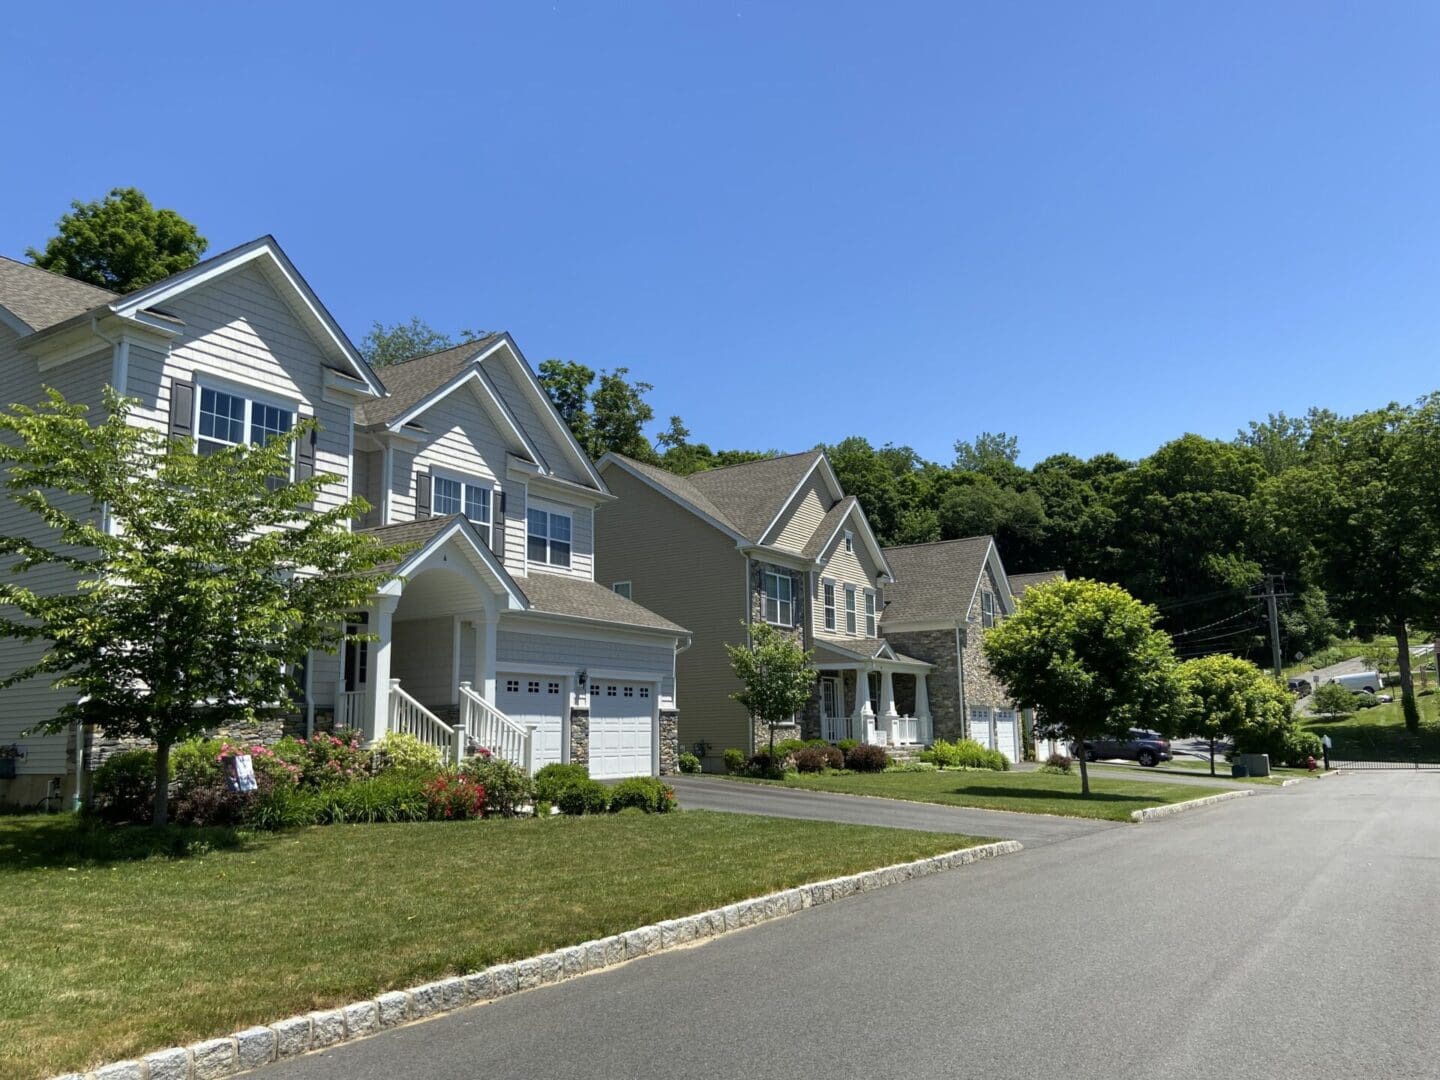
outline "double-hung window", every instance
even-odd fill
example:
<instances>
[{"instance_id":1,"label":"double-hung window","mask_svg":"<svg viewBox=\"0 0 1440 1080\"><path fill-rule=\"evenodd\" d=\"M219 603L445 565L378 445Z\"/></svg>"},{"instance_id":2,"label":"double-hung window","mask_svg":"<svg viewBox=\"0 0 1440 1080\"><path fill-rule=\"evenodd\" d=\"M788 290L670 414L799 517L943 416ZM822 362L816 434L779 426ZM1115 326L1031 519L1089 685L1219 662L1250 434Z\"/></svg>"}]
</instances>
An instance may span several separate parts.
<instances>
[{"instance_id":1,"label":"double-hung window","mask_svg":"<svg viewBox=\"0 0 1440 1080\"><path fill-rule=\"evenodd\" d=\"M994 594L987 591L982 591L981 596L982 627L991 628L995 622L994 599Z\"/></svg>"},{"instance_id":2,"label":"double-hung window","mask_svg":"<svg viewBox=\"0 0 1440 1080\"><path fill-rule=\"evenodd\" d=\"M857 631L856 588L852 585L846 585L845 593L846 634L855 635Z\"/></svg>"},{"instance_id":3,"label":"double-hung window","mask_svg":"<svg viewBox=\"0 0 1440 1080\"><path fill-rule=\"evenodd\" d=\"M824 625L826 630L835 631L837 624L835 582L825 581L823 587Z\"/></svg>"},{"instance_id":4,"label":"double-hung window","mask_svg":"<svg viewBox=\"0 0 1440 1080\"><path fill-rule=\"evenodd\" d=\"M865 590L865 617L866 637L873 638L877 636L876 619L876 595L873 591Z\"/></svg>"},{"instance_id":5,"label":"double-hung window","mask_svg":"<svg viewBox=\"0 0 1440 1080\"><path fill-rule=\"evenodd\" d=\"M295 413L292 409L210 387L201 387L197 431L197 452L205 456L227 448L247 444L263 445L273 438L288 434L295 424Z\"/></svg>"},{"instance_id":6,"label":"double-hung window","mask_svg":"<svg viewBox=\"0 0 1440 1080\"><path fill-rule=\"evenodd\" d=\"M527 513L528 533L528 558L530 562L568 568L571 564L571 519L569 515L555 513L532 507Z\"/></svg>"},{"instance_id":7,"label":"double-hung window","mask_svg":"<svg viewBox=\"0 0 1440 1080\"><path fill-rule=\"evenodd\" d=\"M486 486L438 475L433 477L432 504L432 515L439 516L462 514L474 524L489 545L491 541L491 489Z\"/></svg>"},{"instance_id":8,"label":"double-hung window","mask_svg":"<svg viewBox=\"0 0 1440 1080\"><path fill-rule=\"evenodd\" d=\"M789 627L794 625L793 581L789 573L784 571L766 570L764 574L764 621L777 625Z\"/></svg>"}]
</instances>

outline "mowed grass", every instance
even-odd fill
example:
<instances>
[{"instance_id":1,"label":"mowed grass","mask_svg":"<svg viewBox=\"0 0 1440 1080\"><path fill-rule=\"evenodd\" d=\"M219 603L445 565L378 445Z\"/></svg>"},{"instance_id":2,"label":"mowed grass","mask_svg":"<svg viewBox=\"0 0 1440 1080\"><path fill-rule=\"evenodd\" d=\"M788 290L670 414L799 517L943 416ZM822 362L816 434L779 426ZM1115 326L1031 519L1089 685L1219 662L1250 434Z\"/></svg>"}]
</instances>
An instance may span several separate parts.
<instances>
[{"instance_id":1,"label":"mowed grass","mask_svg":"<svg viewBox=\"0 0 1440 1080\"><path fill-rule=\"evenodd\" d=\"M1440 694L1432 693L1416 697L1421 719L1421 728L1418 734L1406 731L1398 687L1386 690L1396 697L1392 702L1361 710L1341 720L1327 721L1311 714L1301 717L1304 727L1318 735L1329 735L1332 741L1331 759L1413 760L1417 752L1423 761L1440 761Z\"/></svg>"},{"instance_id":2,"label":"mowed grass","mask_svg":"<svg viewBox=\"0 0 1440 1080\"><path fill-rule=\"evenodd\" d=\"M974 845L979 839L962 836L695 811L665 815L327 827L258 836L211 831L206 835L222 848L178 858L147 855L147 832L89 834L70 817L0 817L0 910L5 931L0 976L0 1077L44 1077L203 1038L611 934L791 886Z\"/></svg>"},{"instance_id":3,"label":"mowed grass","mask_svg":"<svg viewBox=\"0 0 1440 1080\"><path fill-rule=\"evenodd\" d=\"M971 771L789 774L784 781L752 781L778 786L988 809L1123 821L1128 821L1132 811L1216 794L1227 789L1118 779L1091 775L1091 796L1083 796L1078 766L1070 776L1036 772L1003 772Z\"/></svg>"},{"instance_id":4,"label":"mowed grass","mask_svg":"<svg viewBox=\"0 0 1440 1080\"><path fill-rule=\"evenodd\" d=\"M1232 777L1230 763L1217 753L1215 779L1264 785L1280 785L1284 779L1310 775L1307 770L1272 766L1271 777ZM1153 768L1143 769L1144 773L1162 781L1166 774L1172 772L1187 776L1202 775L1209 777L1209 761L1190 758L1176 758ZM1141 772L1143 767L1123 765L1118 767L1128 771ZM1099 763L1102 768L1108 766L1104 763Z\"/></svg>"}]
</instances>

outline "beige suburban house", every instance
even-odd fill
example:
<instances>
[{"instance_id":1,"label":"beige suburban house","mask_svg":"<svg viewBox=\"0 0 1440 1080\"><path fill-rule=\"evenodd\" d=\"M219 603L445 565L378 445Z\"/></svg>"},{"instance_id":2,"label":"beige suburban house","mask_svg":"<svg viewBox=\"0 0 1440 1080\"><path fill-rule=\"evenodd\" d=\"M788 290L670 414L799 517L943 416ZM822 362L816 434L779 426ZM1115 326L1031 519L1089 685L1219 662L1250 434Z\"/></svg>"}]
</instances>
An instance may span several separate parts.
<instances>
[{"instance_id":1,"label":"beige suburban house","mask_svg":"<svg viewBox=\"0 0 1440 1080\"><path fill-rule=\"evenodd\" d=\"M615 498L562 422L513 340L501 333L377 372L372 372L273 238L263 237L123 297L7 258L0 260L0 403L37 403L48 385L96 409L109 385L138 401L131 418L205 450L259 440L313 416L320 431L296 448L295 473L337 475L321 500L332 506L358 491L373 507L356 525L409 545L409 553L353 624L376 639L348 644L339 654L311 654L299 678L304 693L287 718L248 734L263 739L333 727L357 728L371 741L392 730L408 730L456 757L482 746L532 769L549 762L584 762L599 777L661 773L674 768L677 715L675 661L690 637L682 627L593 580L595 524ZM0 693L0 744L13 777L0 777L0 804L62 806L83 793L85 777L113 747L97 730L32 734L66 699L48 681L32 680ZM0 639L0 673L31 663L43 644ZM44 538L33 520L7 500L0 504L0 531ZM43 590L74 589L73 577L31 573L26 583Z\"/></svg>"},{"instance_id":2,"label":"beige suburban house","mask_svg":"<svg viewBox=\"0 0 1440 1080\"><path fill-rule=\"evenodd\" d=\"M678 658L677 676L686 689L686 709L680 728L681 745L700 754L709 768L718 767L725 748L751 751L766 742L770 733L729 696L738 688L724 645L745 642L749 625L761 620L789 631L814 650L818 689L808 708L781 729L782 737L849 738L889 746L918 746L931 741L927 686L932 666L895 648L884 636L881 618L893 573L856 499L845 494L823 452L810 451L681 476L615 453L599 461L601 476L618 499L597 521L597 581L691 630L694 644Z\"/></svg>"}]
</instances>

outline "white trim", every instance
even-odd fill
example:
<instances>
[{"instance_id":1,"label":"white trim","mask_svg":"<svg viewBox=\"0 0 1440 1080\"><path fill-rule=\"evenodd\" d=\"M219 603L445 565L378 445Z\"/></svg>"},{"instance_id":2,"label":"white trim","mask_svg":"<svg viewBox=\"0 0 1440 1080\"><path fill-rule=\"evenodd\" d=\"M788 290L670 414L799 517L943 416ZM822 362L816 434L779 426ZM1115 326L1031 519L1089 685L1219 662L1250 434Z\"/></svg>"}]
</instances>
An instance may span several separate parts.
<instances>
[{"instance_id":1,"label":"white trim","mask_svg":"<svg viewBox=\"0 0 1440 1080\"><path fill-rule=\"evenodd\" d=\"M826 456L820 452L815 459L780 506L779 510L769 523L759 534L759 539L762 544L790 508L795 498L804 488L820 463Z\"/></svg>"},{"instance_id":2,"label":"white trim","mask_svg":"<svg viewBox=\"0 0 1440 1080\"><path fill-rule=\"evenodd\" d=\"M479 541L478 535L467 519L462 517L455 520L405 559L390 578L377 592L383 596L398 598L403 594L404 580L436 551L457 534L463 535L486 568L497 578L508 601L501 610L521 611L529 609L529 602L506 569L499 562L489 547Z\"/></svg>"},{"instance_id":3,"label":"white trim","mask_svg":"<svg viewBox=\"0 0 1440 1080\"><path fill-rule=\"evenodd\" d=\"M794 579L787 566L776 569L766 566L762 570L762 618L767 624L792 630L795 626L795 588ZM777 593L773 600L776 605L775 620L769 617L768 606L771 601L768 586L772 577L777 583ZM782 599L779 594L778 585L782 581L786 582L790 594L788 599ZM789 621L781 621L782 604L789 604Z\"/></svg>"},{"instance_id":4,"label":"white trim","mask_svg":"<svg viewBox=\"0 0 1440 1080\"><path fill-rule=\"evenodd\" d=\"M35 332L34 328L27 324L7 308L0 304L0 324L5 326L12 330L20 337L25 337Z\"/></svg>"},{"instance_id":5,"label":"white trim","mask_svg":"<svg viewBox=\"0 0 1440 1080\"><path fill-rule=\"evenodd\" d=\"M307 402L301 397L291 398L278 394L271 389L211 374L208 369L196 368L191 372L191 381L194 389L192 407L192 449L198 453L201 439L228 447L257 445L251 440L254 406L258 404L288 412L291 416L290 433L303 421L315 418L313 412L308 415L302 411ZM203 392L207 390L245 401L242 438L241 443L232 443L209 436L202 436L200 432L200 420ZM294 479L298 457L296 446L292 443L290 454L290 479ZM317 474L323 471L316 467ZM172 386L175 378L172 374Z\"/></svg>"},{"instance_id":6,"label":"white trim","mask_svg":"<svg viewBox=\"0 0 1440 1080\"><path fill-rule=\"evenodd\" d=\"M123 318L132 319L143 309L161 304L177 295L258 259L267 257L309 312L322 326L335 348L377 398L387 396L385 389L274 239L267 235L197 265L111 303L109 309Z\"/></svg>"},{"instance_id":7,"label":"white trim","mask_svg":"<svg viewBox=\"0 0 1440 1080\"><path fill-rule=\"evenodd\" d=\"M543 461L539 451L525 434L518 422L478 366L478 358L466 362L469 366L399 416L383 424L385 430L398 432L463 386L473 382L493 404L509 431L537 464Z\"/></svg>"},{"instance_id":8,"label":"white trim","mask_svg":"<svg viewBox=\"0 0 1440 1080\"><path fill-rule=\"evenodd\" d=\"M493 549L494 523L498 507L496 481L442 467L438 468L431 466L429 470L431 487L430 504L432 517L449 516L438 512L436 484L442 480L460 485L460 512ZM482 523L470 518L466 512L466 486L486 491L490 521Z\"/></svg>"},{"instance_id":9,"label":"white trim","mask_svg":"<svg viewBox=\"0 0 1440 1080\"><path fill-rule=\"evenodd\" d=\"M839 606L836 592L837 582L833 579L821 578L821 607L822 617L821 624L825 631L833 633L838 632L839 620Z\"/></svg>"},{"instance_id":10,"label":"white trim","mask_svg":"<svg viewBox=\"0 0 1440 1080\"><path fill-rule=\"evenodd\" d=\"M532 565L569 571L574 569L575 555L575 524L574 520L575 508L563 507L556 509L542 501L537 504L527 499L525 514L525 530L524 535L527 566ZM545 561L531 560L528 553L531 536L529 529L529 519L532 512L547 514L545 538L546 556ZM556 541L551 534L554 518L564 518L569 526L567 539L561 542L569 548L567 562L563 564L551 561L550 545Z\"/></svg>"}]
</instances>

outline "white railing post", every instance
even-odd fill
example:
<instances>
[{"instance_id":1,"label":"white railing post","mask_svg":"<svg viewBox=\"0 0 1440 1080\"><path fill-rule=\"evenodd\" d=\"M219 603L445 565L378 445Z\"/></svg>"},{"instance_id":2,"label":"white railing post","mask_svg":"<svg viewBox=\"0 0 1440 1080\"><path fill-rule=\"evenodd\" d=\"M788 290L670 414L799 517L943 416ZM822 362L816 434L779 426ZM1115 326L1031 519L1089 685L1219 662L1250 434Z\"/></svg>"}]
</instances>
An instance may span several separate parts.
<instances>
[{"instance_id":1,"label":"white railing post","mask_svg":"<svg viewBox=\"0 0 1440 1080\"><path fill-rule=\"evenodd\" d=\"M535 725L526 725L521 752L523 767L527 775L534 775L535 771L534 764L534 753L535 733L537 729Z\"/></svg>"},{"instance_id":2,"label":"white railing post","mask_svg":"<svg viewBox=\"0 0 1440 1080\"><path fill-rule=\"evenodd\" d=\"M465 761L467 737L463 724L458 724L451 732L451 746L452 762L457 769Z\"/></svg>"}]
</instances>

